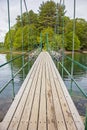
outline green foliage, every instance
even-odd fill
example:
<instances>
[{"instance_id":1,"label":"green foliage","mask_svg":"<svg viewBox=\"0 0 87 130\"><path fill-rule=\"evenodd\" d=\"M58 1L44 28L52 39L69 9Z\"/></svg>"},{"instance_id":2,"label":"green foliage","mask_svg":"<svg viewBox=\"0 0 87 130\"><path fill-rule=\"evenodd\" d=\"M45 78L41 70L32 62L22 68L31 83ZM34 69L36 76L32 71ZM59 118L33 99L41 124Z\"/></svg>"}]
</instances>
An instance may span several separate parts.
<instances>
[{"instance_id":1,"label":"green foliage","mask_svg":"<svg viewBox=\"0 0 87 130\"><path fill-rule=\"evenodd\" d=\"M77 35L80 42L80 49L87 49L87 22L83 19L78 19L77 17L76 22L76 35ZM65 35L73 31L73 20L68 20L70 21L67 21L65 28Z\"/></svg>"},{"instance_id":2,"label":"green foliage","mask_svg":"<svg viewBox=\"0 0 87 130\"><path fill-rule=\"evenodd\" d=\"M72 50L73 40L72 41L73 36L73 32L71 32L67 34L66 35L65 41L66 45L66 50ZM74 45L74 50L79 50L80 48L80 42L77 35L75 33L74 42L75 40Z\"/></svg>"},{"instance_id":3,"label":"green foliage","mask_svg":"<svg viewBox=\"0 0 87 130\"><path fill-rule=\"evenodd\" d=\"M0 52L2 52L4 48L4 43L2 42L0 42Z\"/></svg>"},{"instance_id":4,"label":"green foliage","mask_svg":"<svg viewBox=\"0 0 87 130\"><path fill-rule=\"evenodd\" d=\"M64 16L66 12L65 10L65 6L59 3L56 4L53 0L49 0L51 1L42 2L42 3L39 8L38 14L34 13L31 9L28 13L24 12L20 18L19 14L16 19L16 24L11 28L10 33L8 32L5 37L5 41L4 42L5 48L9 49L10 47L10 43L14 50L20 50L22 49L22 45L24 45L24 49L27 50L29 46L29 50L31 50L35 48L39 45L41 41L40 36L41 31L42 33L42 40L43 48L47 49L47 40L50 47L57 51L58 49L62 48L63 38L63 19L64 21L64 32L65 38L64 45L65 49L70 50L72 50L72 43L73 35L72 37L73 25L73 18L72 21L69 17L65 16ZM75 50L83 49L87 49L87 22L83 19L76 18L76 25L75 44ZM21 22L22 19L22 24ZM47 38L48 35L48 40Z\"/></svg>"},{"instance_id":5,"label":"green foliage","mask_svg":"<svg viewBox=\"0 0 87 130\"><path fill-rule=\"evenodd\" d=\"M57 30L56 28L57 32L55 33L62 34L63 20L64 16L66 12L65 10L65 6L64 5L59 3L58 5L57 3L56 16L56 26Z\"/></svg>"},{"instance_id":6,"label":"green foliage","mask_svg":"<svg viewBox=\"0 0 87 130\"><path fill-rule=\"evenodd\" d=\"M21 19L19 15L18 15L16 19L17 23L16 24L16 28L20 27L21 25Z\"/></svg>"},{"instance_id":7,"label":"green foliage","mask_svg":"<svg viewBox=\"0 0 87 130\"><path fill-rule=\"evenodd\" d=\"M47 28L45 27L50 27L54 28L55 26L55 20L56 22L55 15L56 9L56 5L54 1L47 1L45 4L44 2L40 5L39 10L39 20L40 28L43 29L43 27Z\"/></svg>"},{"instance_id":8,"label":"green foliage","mask_svg":"<svg viewBox=\"0 0 87 130\"><path fill-rule=\"evenodd\" d=\"M16 49L17 50L22 48L22 38L23 40L24 51L25 50L29 49L28 48L28 45L30 50L36 46L34 45L38 42L36 42L37 37L36 36L36 29L34 25L29 26L27 25L25 26L22 28L21 27L19 28L18 29L16 32L14 39L13 45L14 49ZM22 36L23 34L23 37Z\"/></svg>"},{"instance_id":9,"label":"green foliage","mask_svg":"<svg viewBox=\"0 0 87 130\"><path fill-rule=\"evenodd\" d=\"M34 13L31 9L29 12L29 16L28 14L29 18L29 24L35 24L33 25L38 26L38 14Z\"/></svg>"},{"instance_id":10,"label":"green foliage","mask_svg":"<svg viewBox=\"0 0 87 130\"><path fill-rule=\"evenodd\" d=\"M54 32L52 28L50 27L46 28L45 27L42 31L42 40L43 48L46 49L47 48L47 41L49 45L48 46L51 47L53 42L53 38ZM38 42L39 44L40 42L40 36L37 38ZM48 37L48 41L47 39Z\"/></svg>"},{"instance_id":11,"label":"green foliage","mask_svg":"<svg viewBox=\"0 0 87 130\"><path fill-rule=\"evenodd\" d=\"M81 45L81 49L86 48L87 48L87 22L83 19L76 19L76 34L77 34L81 44L80 47Z\"/></svg>"},{"instance_id":12,"label":"green foliage","mask_svg":"<svg viewBox=\"0 0 87 130\"><path fill-rule=\"evenodd\" d=\"M58 51L61 47L62 49L62 35L59 35L55 34L54 37L54 42L53 46L54 50Z\"/></svg>"},{"instance_id":13,"label":"green foliage","mask_svg":"<svg viewBox=\"0 0 87 130\"><path fill-rule=\"evenodd\" d=\"M4 44L5 48L10 49L11 45L12 44L13 44L15 34L15 30L9 30L11 31L6 33L8 34L6 34Z\"/></svg>"},{"instance_id":14,"label":"green foliage","mask_svg":"<svg viewBox=\"0 0 87 130\"><path fill-rule=\"evenodd\" d=\"M21 40L22 42L22 29L23 28L19 27L15 34L14 39L13 45L14 49L21 49L22 44Z\"/></svg>"}]
</instances>

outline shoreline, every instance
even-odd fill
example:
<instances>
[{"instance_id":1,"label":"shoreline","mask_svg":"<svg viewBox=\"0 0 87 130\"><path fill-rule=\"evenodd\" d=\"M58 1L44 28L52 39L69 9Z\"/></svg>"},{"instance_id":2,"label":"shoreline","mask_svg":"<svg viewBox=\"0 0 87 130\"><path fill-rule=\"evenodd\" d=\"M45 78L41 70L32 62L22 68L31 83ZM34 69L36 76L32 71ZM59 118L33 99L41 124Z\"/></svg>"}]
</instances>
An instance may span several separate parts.
<instances>
[{"instance_id":1,"label":"shoreline","mask_svg":"<svg viewBox=\"0 0 87 130\"><path fill-rule=\"evenodd\" d=\"M74 51L74 53L76 53L87 54L87 51ZM71 51L64 51L65 54L71 54L73 52Z\"/></svg>"},{"instance_id":2,"label":"shoreline","mask_svg":"<svg viewBox=\"0 0 87 130\"><path fill-rule=\"evenodd\" d=\"M83 50L85 51L74 51L74 53L76 53L87 54L87 51ZM10 51L2 51L1 49L0 54L8 54L9 53L10 55ZM16 54L22 54L22 53L22 51L14 51L11 53ZM67 54L71 54L73 52L71 51L66 51L65 49L64 53ZM28 51L24 51L23 53L26 53Z\"/></svg>"}]
</instances>

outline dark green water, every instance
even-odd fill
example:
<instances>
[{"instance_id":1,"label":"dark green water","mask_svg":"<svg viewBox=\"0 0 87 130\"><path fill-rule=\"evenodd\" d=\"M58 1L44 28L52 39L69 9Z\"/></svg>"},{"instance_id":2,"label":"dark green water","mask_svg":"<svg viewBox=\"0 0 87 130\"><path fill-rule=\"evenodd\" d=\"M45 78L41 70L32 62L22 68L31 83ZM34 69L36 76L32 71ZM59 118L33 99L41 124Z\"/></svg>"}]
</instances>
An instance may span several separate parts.
<instances>
[{"instance_id":1,"label":"dark green water","mask_svg":"<svg viewBox=\"0 0 87 130\"><path fill-rule=\"evenodd\" d=\"M74 68L73 75L74 73L74 78L82 88L83 90L87 92L87 70L85 70L76 64L74 64ZM75 53L75 60L80 63L86 66L87 66L87 54ZM65 68L69 71L70 74L71 72L71 68L72 64L71 61L70 61L67 59L64 60L64 64ZM64 70L64 80L67 85L67 87L69 87L71 82L69 84L70 78ZM76 92L76 89L77 91L79 90L74 87L76 86L73 84L73 88ZM62 71L61 66L59 69L61 75ZM69 57L71 57L71 54L68 54Z\"/></svg>"},{"instance_id":2,"label":"dark green water","mask_svg":"<svg viewBox=\"0 0 87 130\"><path fill-rule=\"evenodd\" d=\"M11 82L6 88L0 95L0 120L2 120L8 109L12 102L13 96L13 86ZM6 83L8 81L11 79L11 65L10 63L0 68L0 88L2 88ZM19 89L20 89L21 85L22 84L24 80L23 77L25 78L28 72L29 72L28 68L28 64L24 69L24 74L22 70L15 78L14 81L14 87L15 93L16 95ZM22 66L22 58L20 58L16 60L13 62L13 74L15 74ZM5 63L10 60L10 56L6 54L0 54L0 65ZM35 59L31 59L33 60L30 62L30 67L31 67ZM24 57L24 61L26 64L27 60L27 56ZM19 55L17 55L12 56L15 57Z\"/></svg>"},{"instance_id":3,"label":"dark green water","mask_svg":"<svg viewBox=\"0 0 87 130\"><path fill-rule=\"evenodd\" d=\"M85 115L87 106L87 100L83 95L76 85L75 84L73 81L72 86L72 90L71 87L71 80L70 78L64 70L63 77L63 79L65 83L67 88L69 91L76 106L79 111L80 115ZM87 70L85 70L80 67L76 64L74 64L74 69L73 74L74 78L78 84L85 93L87 94ZM75 53L75 60L80 63L86 66L87 66L87 54L77 53ZM65 68L69 71L70 74L71 72L71 68L72 64L71 61L70 61L67 59L64 60L64 64ZM61 76L62 74L62 69L59 65L58 68L60 72ZM71 57L71 54L68 54L69 57Z\"/></svg>"},{"instance_id":4,"label":"dark green water","mask_svg":"<svg viewBox=\"0 0 87 130\"><path fill-rule=\"evenodd\" d=\"M0 120L2 120L8 109L12 101L12 82L0 95ZM79 90L73 82L73 88L72 97L78 109L80 114L83 115L85 115L85 112L87 100L83 97ZM76 79L76 80L83 90L87 93L87 70L84 70L79 67L76 65L74 65L74 79ZM0 89L11 77L11 64L9 64L5 66L1 68L0 69ZM23 71L21 71L16 77L14 81L15 90L15 94L17 93L20 88L23 81L24 81L23 76ZM87 54L83 54L77 53L75 55L75 60L84 65L87 66ZM22 64L22 58L19 58L21 59L17 59L14 63L13 61L13 72L14 74L21 68ZM70 91L71 81L69 76L64 72L64 81L69 91ZM8 61L10 57L8 56L10 55L4 54L0 54L0 65ZM71 62L69 60L65 60L64 63L65 66L70 73L71 71ZM28 72L28 66L26 66L24 70L24 76L25 78ZM61 67L58 68L59 70L61 74ZM24 62L28 61L27 60L27 57L25 57L25 61ZM32 65L34 61L34 59L31 63L31 67ZM18 55L14 55L15 58ZM72 55L67 55L70 56Z\"/></svg>"}]
</instances>

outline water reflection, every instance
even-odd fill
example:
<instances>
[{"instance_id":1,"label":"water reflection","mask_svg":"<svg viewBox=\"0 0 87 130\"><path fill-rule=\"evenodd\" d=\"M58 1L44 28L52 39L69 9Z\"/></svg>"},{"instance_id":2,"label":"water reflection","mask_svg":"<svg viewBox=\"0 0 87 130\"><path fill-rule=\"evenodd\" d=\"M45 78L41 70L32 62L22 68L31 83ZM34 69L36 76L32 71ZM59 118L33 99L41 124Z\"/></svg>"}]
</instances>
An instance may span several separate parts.
<instances>
[{"instance_id":1,"label":"water reflection","mask_svg":"<svg viewBox=\"0 0 87 130\"><path fill-rule=\"evenodd\" d=\"M74 73L74 79L81 85L83 89L87 91L87 70L82 69L82 68L75 64L74 65L74 70L73 75ZM76 53L75 56L75 60L80 63L86 66L87 66L87 54ZM71 61L70 61L67 59L64 60L64 64L65 68L69 71L70 74L71 72L71 68L72 64ZM69 81L70 83L70 78L65 71L64 71L63 75L64 73L63 77L64 75L64 80L67 85L67 86L71 86L70 85ZM62 69L59 65L58 68L60 72L61 75L62 73ZM70 57L71 57L71 54L67 55ZM73 87L74 89L74 86Z\"/></svg>"},{"instance_id":2,"label":"water reflection","mask_svg":"<svg viewBox=\"0 0 87 130\"><path fill-rule=\"evenodd\" d=\"M0 94L0 120L2 120L11 103L12 103L12 83L10 83L8 87ZM80 114L85 115L85 108L87 101L82 95L79 90L73 82L73 88L72 97L78 109L79 107L80 111ZM87 91L87 70L84 70L79 67L76 65L74 65L74 77L78 83L85 91L86 93ZM11 65L9 62L9 64L1 68L0 69L0 89L11 77ZM23 81L23 71L21 71L16 77L14 81L15 85L15 93L17 93L20 88ZM83 54L77 53L75 55L75 60L84 65L87 66L87 54ZM16 60L13 63L13 73L15 74L22 66L22 58L20 58ZM69 87L71 86L71 82L70 78L66 73L64 70L64 80L66 85L70 92L71 88ZM2 64L10 60L10 55L2 54L0 54L0 64ZM64 64L68 71L71 72L71 62L67 59L65 59L64 62ZM25 74L25 78L28 72L28 66L26 66L24 70ZM62 70L60 66L57 66L60 72L61 74L62 72ZM26 59L25 57L24 62L26 62L27 57ZM32 61L31 63L31 67L32 65L34 61ZM19 55L17 55L12 56L15 57ZM71 58L71 55L67 55L70 56Z\"/></svg>"},{"instance_id":3,"label":"water reflection","mask_svg":"<svg viewBox=\"0 0 87 130\"><path fill-rule=\"evenodd\" d=\"M0 95L0 120L2 120L11 103L12 103L12 97L13 99L12 90L13 90L12 83L10 83L6 88ZM0 87L1 89L3 85L4 86L7 82L9 80L12 78L11 75L11 65L10 63L0 68ZM15 77L14 82L15 90L15 94L17 94L17 93L20 88L23 81L24 81L23 76L23 71L19 71L21 72ZM15 75L15 74L22 66L22 57L19 57L21 58L15 60L13 63L13 75ZM10 60L10 55L8 54L0 54L0 65L5 63ZM28 64L24 69L24 73L26 74L24 76L25 78L29 70L28 69ZM13 58L17 57L19 55L13 55ZM33 60L30 64L31 67L32 65L34 61ZM26 58L24 58L24 62L26 63Z\"/></svg>"},{"instance_id":4,"label":"water reflection","mask_svg":"<svg viewBox=\"0 0 87 130\"><path fill-rule=\"evenodd\" d=\"M72 88L71 85L71 80L70 78L64 70L63 77L64 81L66 85L66 86L70 93L77 108L80 114L80 115L84 116L86 113L85 114L87 105L87 100L83 95L75 84L76 83L72 82ZM82 69L82 68L75 64L74 65L74 70L73 75L74 73L74 78L81 88L82 89L83 89L86 94L87 92L87 70ZM75 56L75 60L80 63L86 66L87 66L87 54L76 53ZM71 61L67 60L69 59L64 59L64 64L65 68L69 71L70 74L71 72L71 68L72 64ZM62 70L61 66L58 66L57 64L57 66L59 70L61 75L62 75ZM71 54L70 54L67 56L71 57Z\"/></svg>"}]
</instances>

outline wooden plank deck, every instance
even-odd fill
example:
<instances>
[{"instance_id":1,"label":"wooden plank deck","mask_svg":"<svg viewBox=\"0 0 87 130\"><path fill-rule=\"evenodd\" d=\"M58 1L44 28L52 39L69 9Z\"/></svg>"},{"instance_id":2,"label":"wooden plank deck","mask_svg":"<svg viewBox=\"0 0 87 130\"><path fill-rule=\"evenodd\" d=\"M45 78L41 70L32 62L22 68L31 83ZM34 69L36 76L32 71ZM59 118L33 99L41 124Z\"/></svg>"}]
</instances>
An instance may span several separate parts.
<instances>
[{"instance_id":1,"label":"wooden plank deck","mask_svg":"<svg viewBox=\"0 0 87 130\"><path fill-rule=\"evenodd\" d=\"M41 52L31 69L27 77L21 87L12 104L4 119L0 124L0 130L84 130L84 125L78 113L70 96L62 80L60 75L53 62L50 56L47 52Z\"/></svg>"}]
</instances>

